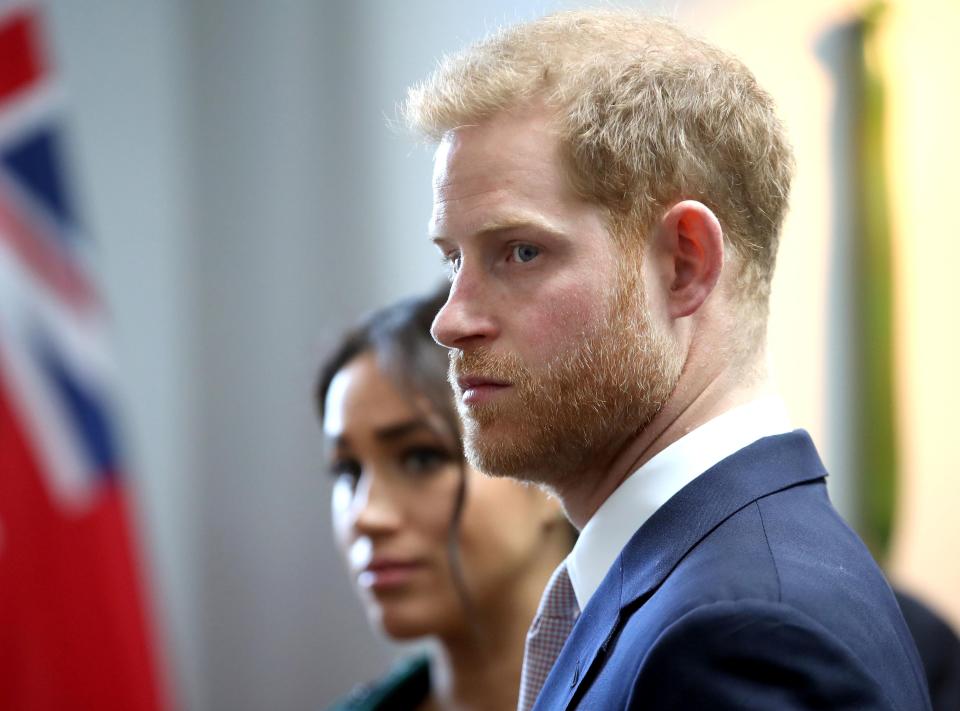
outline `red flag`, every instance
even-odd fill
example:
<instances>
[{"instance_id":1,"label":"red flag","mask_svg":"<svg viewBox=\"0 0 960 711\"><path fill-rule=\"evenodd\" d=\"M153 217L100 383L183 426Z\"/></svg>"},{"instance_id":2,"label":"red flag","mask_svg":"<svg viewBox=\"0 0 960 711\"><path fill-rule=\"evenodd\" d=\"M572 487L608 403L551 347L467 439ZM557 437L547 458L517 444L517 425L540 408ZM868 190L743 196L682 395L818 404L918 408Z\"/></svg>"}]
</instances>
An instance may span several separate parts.
<instances>
[{"instance_id":1,"label":"red flag","mask_svg":"<svg viewBox=\"0 0 960 711\"><path fill-rule=\"evenodd\" d=\"M89 245L78 226L61 161L58 97L43 48L36 8L22 3L0 10L0 708L21 711L76 709L143 711L163 708L164 702L131 532L112 413L111 363L103 332L103 315L86 267Z\"/></svg>"}]
</instances>

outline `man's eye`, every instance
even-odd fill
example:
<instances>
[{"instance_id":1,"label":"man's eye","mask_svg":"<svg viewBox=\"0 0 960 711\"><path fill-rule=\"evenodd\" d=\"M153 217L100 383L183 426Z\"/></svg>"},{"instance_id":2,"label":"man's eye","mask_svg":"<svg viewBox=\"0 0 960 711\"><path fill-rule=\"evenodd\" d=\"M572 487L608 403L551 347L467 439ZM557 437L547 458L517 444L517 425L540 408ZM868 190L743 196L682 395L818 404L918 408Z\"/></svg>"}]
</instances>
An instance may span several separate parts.
<instances>
[{"instance_id":1,"label":"man's eye","mask_svg":"<svg viewBox=\"0 0 960 711\"><path fill-rule=\"evenodd\" d=\"M445 255L444 260L451 274L456 274L460 269L462 262L462 254L455 252Z\"/></svg>"},{"instance_id":2,"label":"man's eye","mask_svg":"<svg viewBox=\"0 0 960 711\"><path fill-rule=\"evenodd\" d=\"M418 475L432 473L450 462L451 457L445 450L433 447L413 447L404 451L400 457L403 470L408 473Z\"/></svg>"},{"instance_id":3,"label":"man's eye","mask_svg":"<svg viewBox=\"0 0 960 711\"><path fill-rule=\"evenodd\" d=\"M511 255L515 262L526 263L531 261L539 255L539 248L532 245L524 244L513 245L511 249Z\"/></svg>"}]
</instances>

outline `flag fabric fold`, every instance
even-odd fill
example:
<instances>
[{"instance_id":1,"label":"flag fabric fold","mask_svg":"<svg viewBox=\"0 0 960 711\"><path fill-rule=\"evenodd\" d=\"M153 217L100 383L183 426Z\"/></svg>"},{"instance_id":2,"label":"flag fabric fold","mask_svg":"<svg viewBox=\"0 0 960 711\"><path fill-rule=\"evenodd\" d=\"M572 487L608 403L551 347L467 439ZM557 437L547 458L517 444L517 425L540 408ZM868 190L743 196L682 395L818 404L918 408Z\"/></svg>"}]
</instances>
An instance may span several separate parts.
<instances>
[{"instance_id":1,"label":"flag fabric fold","mask_svg":"<svg viewBox=\"0 0 960 711\"><path fill-rule=\"evenodd\" d=\"M89 243L79 225L64 170L60 95L44 46L40 13L32 3L0 3L0 708L21 711L83 709L144 711L164 708L163 696L123 477L124 467L114 422L112 363L104 332L104 315L89 269Z\"/></svg>"}]
</instances>

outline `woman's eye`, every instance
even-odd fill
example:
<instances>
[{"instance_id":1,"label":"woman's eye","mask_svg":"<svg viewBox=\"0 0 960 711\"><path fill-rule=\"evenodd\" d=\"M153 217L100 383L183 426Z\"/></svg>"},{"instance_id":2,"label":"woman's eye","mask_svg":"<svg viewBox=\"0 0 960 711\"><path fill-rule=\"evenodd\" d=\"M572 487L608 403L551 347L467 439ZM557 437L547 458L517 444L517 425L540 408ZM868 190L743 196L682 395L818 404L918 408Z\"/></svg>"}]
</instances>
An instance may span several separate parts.
<instances>
[{"instance_id":1,"label":"woman's eye","mask_svg":"<svg viewBox=\"0 0 960 711\"><path fill-rule=\"evenodd\" d=\"M526 263L531 261L539 255L539 248L532 245L524 244L513 245L511 249L511 255L516 262L522 263Z\"/></svg>"},{"instance_id":2,"label":"woman's eye","mask_svg":"<svg viewBox=\"0 0 960 711\"><path fill-rule=\"evenodd\" d=\"M450 462L450 455L444 450L431 447L415 447L405 450L401 455L401 464L404 471L413 474L424 474L431 473Z\"/></svg>"},{"instance_id":3,"label":"woman's eye","mask_svg":"<svg viewBox=\"0 0 960 711\"><path fill-rule=\"evenodd\" d=\"M360 477L361 467L357 461L350 459L338 459L332 463L329 470L332 477L339 482L343 481L350 483L351 487L355 487L356 483Z\"/></svg>"}]
</instances>

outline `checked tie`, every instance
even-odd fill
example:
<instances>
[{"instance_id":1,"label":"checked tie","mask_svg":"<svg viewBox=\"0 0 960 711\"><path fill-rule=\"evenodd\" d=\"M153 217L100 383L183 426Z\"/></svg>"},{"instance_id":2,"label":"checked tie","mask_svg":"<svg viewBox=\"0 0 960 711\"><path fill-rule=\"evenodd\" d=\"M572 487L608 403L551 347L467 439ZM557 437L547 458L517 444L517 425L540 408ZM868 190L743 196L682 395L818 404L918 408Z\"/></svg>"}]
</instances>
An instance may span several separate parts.
<instances>
[{"instance_id":1,"label":"checked tie","mask_svg":"<svg viewBox=\"0 0 960 711\"><path fill-rule=\"evenodd\" d=\"M533 706L539 693L580 613L573 588L568 574L566 564L562 563L554 572L541 599L537 613L527 635L521 678L518 711L529 711Z\"/></svg>"}]
</instances>

